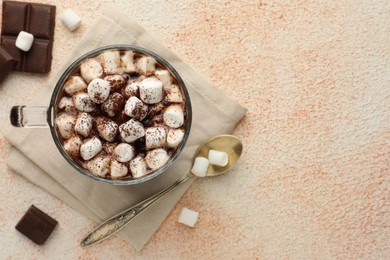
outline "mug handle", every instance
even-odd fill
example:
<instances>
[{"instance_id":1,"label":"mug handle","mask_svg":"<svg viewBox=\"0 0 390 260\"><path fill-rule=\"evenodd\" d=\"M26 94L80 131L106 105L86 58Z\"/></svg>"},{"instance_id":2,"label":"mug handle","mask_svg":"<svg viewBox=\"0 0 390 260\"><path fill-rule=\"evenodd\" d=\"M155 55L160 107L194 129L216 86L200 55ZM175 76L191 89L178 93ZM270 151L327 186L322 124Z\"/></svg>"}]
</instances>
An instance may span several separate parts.
<instances>
[{"instance_id":1,"label":"mug handle","mask_svg":"<svg viewBox=\"0 0 390 260\"><path fill-rule=\"evenodd\" d=\"M49 108L46 106L12 106L10 113L10 120L12 125L16 127L33 128L49 128Z\"/></svg>"}]
</instances>

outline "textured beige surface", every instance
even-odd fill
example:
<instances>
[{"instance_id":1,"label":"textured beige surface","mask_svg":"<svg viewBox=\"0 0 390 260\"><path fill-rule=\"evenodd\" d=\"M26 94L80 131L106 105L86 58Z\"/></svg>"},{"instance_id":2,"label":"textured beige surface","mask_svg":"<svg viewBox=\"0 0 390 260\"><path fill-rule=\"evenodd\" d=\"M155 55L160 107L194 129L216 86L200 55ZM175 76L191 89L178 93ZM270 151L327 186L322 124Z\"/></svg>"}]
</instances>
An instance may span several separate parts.
<instances>
[{"instance_id":1,"label":"textured beige surface","mask_svg":"<svg viewBox=\"0 0 390 260\"><path fill-rule=\"evenodd\" d=\"M390 259L390 18L390 1L384 1L217 1L115 1L152 34L228 94L238 100L250 110L234 133L244 141L245 149L242 160L228 175L213 179L198 180L175 208L141 253L137 253L127 244L118 238L113 238L97 247L83 250L78 245L78 241L94 224L67 206L8 170L4 163L10 148L0 134L0 203L0 257L13 259L28 258L96 259L137 258L189 259L194 258L304 258L351 258ZM83 17L83 26L73 33L68 32L57 19L54 48L53 71L57 68L94 18L103 2L71 1L41 1L57 4L57 14L70 7ZM0 87L0 106L1 134L10 128L8 121L8 109L15 104L27 104L48 77L14 72ZM17 221L32 202L61 222L44 247L35 246L13 228ZM183 206L201 212L195 230L177 223L178 214Z\"/></svg>"}]
</instances>

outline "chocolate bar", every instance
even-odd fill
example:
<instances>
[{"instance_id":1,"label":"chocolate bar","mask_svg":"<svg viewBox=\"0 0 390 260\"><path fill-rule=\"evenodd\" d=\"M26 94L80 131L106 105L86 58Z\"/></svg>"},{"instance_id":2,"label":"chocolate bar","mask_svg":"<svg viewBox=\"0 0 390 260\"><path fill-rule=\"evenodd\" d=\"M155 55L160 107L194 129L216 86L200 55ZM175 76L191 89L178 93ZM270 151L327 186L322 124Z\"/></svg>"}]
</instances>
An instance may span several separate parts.
<instances>
[{"instance_id":1,"label":"chocolate bar","mask_svg":"<svg viewBox=\"0 0 390 260\"><path fill-rule=\"evenodd\" d=\"M54 38L55 15L56 7L51 5L32 3L25 3L13 1L4 1L3 4L2 27L1 36L1 43L11 56L17 61L13 69L17 71L40 73L46 73L50 71L51 67L53 42ZM32 34L34 37L34 41L31 49L27 52L22 51L15 46L16 39L20 31L25 31Z\"/></svg>"},{"instance_id":2,"label":"chocolate bar","mask_svg":"<svg viewBox=\"0 0 390 260\"><path fill-rule=\"evenodd\" d=\"M0 83L4 80L13 67L16 62L16 61L0 44Z\"/></svg>"},{"instance_id":3,"label":"chocolate bar","mask_svg":"<svg viewBox=\"0 0 390 260\"><path fill-rule=\"evenodd\" d=\"M58 223L57 221L33 205L30 206L30 207L15 227L16 229L38 245L42 245L48 238Z\"/></svg>"}]
</instances>

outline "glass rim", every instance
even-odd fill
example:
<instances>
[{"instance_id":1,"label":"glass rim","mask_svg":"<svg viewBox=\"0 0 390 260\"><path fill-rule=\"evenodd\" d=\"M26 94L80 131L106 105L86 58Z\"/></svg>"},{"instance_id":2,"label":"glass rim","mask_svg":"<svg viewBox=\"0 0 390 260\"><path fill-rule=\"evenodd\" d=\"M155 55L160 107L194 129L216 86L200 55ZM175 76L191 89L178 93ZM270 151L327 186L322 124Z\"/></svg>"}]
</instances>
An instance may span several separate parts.
<instances>
[{"instance_id":1,"label":"glass rim","mask_svg":"<svg viewBox=\"0 0 390 260\"><path fill-rule=\"evenodd\" d=\"M76 170L84 175L97 181L115 185L130 185L139 184L154 178L166 171L174 162L179 156L184 148L191 130L192 120L192 107L187 87L179 74L170 63L159 55L145 48L133 45L123 44L116 45L109 45L97 48L84 54L74 61L68 67L63 73L57 82L52 94L49 106L50 115L48 118L50 131L55 144L57 148L68 163L73 166ZM76 162L69 155L64 149L57 135L54 122L55 118L55 106L57 102L58 96L63 85L68 77L81 62L86 59L94 56L102 52L115 49L124 51L131 50L152 57L169 70L181 88L185 98L186 116L186 122L183 139L172 155L164 165L157 169L139 178L109 179L96 176L89 172Z\"/></svg>"}]
</instances>

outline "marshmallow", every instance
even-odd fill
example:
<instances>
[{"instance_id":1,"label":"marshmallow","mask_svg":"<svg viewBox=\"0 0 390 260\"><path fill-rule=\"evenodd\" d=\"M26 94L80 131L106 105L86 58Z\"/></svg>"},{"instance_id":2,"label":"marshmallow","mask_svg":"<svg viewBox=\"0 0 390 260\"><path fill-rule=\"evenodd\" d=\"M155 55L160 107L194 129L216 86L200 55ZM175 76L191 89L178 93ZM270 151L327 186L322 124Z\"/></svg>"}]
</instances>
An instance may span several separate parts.
<instances>
[{"instance_id":1,"label":"marshmallow","mask_svg":"<svg viewBox=\"0 0 390 260\"><path fill-rule=\"evenodd\" d=\"M86 113L80 113L78 117L77 118L76 123L74 129L77 133L85 137L87 137L90 133L92 129L93 125L93 118L90 114Z\"/></svg>"},{"instance_id":2,"label":"marshmallow","mask_svg":"<svg viewBox=\"0 0 390 260\"><path fill-rule=\"evenodd\" d=\"M67 9L61 14L60 18L63 24L71 31L73 31L78 28L81 22L81 18L71 9Z\"/></svg>"},{"instance_id":3,"label":"marshmallow","mask_svg":"<svg viewBox=\"0 0 390 260\"><path fill-rule=\"evenodd\" d=\"M199 213L195 211L189 209L185 207L183 207L180 213L178 218L178 222L186 225L193 228L195 225L199 216Z\"/></svg>"},{"instance_id":4,"label":"marshmallow","mask_svg":"<svg viewBox=\"0 0 390 260\"><path fill-rule=\"evenodd\" d=\"M15 46L21 50L27 52L29 51L32 45L34 40L34 36L33 35L29 33L24 31L20 31L15 42Z\"/></svg>"},{"instance_id":5,"label":"marshmallow","mask_svg":"<svg viewBox=\"0 0 390 260\"><path fill-rule=\"evenodd\" d=\"M76 116L77 112L72 99L71 97L67 97L65 96L61 98L58 104L58 108L65 111L65 112Z\"/></svg>"},{"instance_id":6,"label":"marshmallow","mask_svg":"<svg viewBox=\"0 0 390 260\"><path fill-rule=\"evenodd\" d=\"M81 157L85 160L89 160L98 154L102 149L102 144L99 138L95 137L92 137L82 144L80 148L80 153Z\"/></svg>"},{"instance_id":7,"label":"marshmallow","mask_svg":"<svg viewBox=\"0 0 390 260\"><path fill-rule=\"evenodd\" d=\"M150 127L145 129L145 143L146 149L151 149L165 146L166 144L166 138L167 136L166 131L164 127Z\"/></svg>"},{"instance_id":8,"label":"marshmallow","mask_svg":"<svg viewBox=\"0 0 390 260\"><path fill-rule=\"evenodd\" d=\"M97 78L99 78L101 77L103 73L103 69L101 65L97 60L93 59L87 59L82 62L80 66L80 73L84 80L88 83Z\"/></svg>"},{"instance_id":9,"label":"marshmallow","mask_svg":"<svg viewBox=\"0 0 390 260\"><path fill-rule=\"evenodd\" d=\"M114 150L117 145L116 143L106 142L102 145L102 148L107 155L112 155Z\"/></svg>"},{"instance_id":10,"label":"marshmallow","mask_svg":"<svg viewBox=\"0 0 390 260\"><path fill-rule=\"evenodd\" d=\"M94 109L95 111L95 105L87 93L83 92L80 92L73 95L73 102L77 110L85 112L92 112Z\"/></svg>"},{"instance_id":11,"label":"marshmallow","mask_svg":"<svg viewBox=\"0 0 390 260\"><path fill-rule=\"evenodd\" d=\"M134 96L131 96L127 101L124 108L125 114L136 119L140 121L144 119L146 116L148 112L148 106L141 101L141 100Z\"/></svg>"},{"instance_id":12,"label":"marshmallow","mask_svg":"<svg viewBox=\"0 0 390 260\"><path fill-rule=\"evenodd\" d=\"M96 127L100 136L105 140L109 142L110 142L114 141L117 135L118 131L118 124L113 121L107 118L101 117L100 117L96 119Z\"/></svg>"},{"instance_id":13,"label":"marshmallow","mask_svg":"<svg viewBox=\"0 0 390 260\"><path fill-rule=\"evenodd\" d=\"M165 150L161 148L157 148L148 152L145 157L145 160L148 166L153 170L154 170L161 167L162 166L168 161L169 157L166 151L167 150Z\"/></svg>"},{"instance_id":14,"label":"marshmallow","mask_svg":"<svg viewBox=\"0 0 390 260\"><path fill-rule=\"evenodd\" d=\"M154 78L146 78L141 82L139 87L140 89L140 97L142 101L148 104L154 104L158 103L162 100L163 96L163 86L162 88L163 83L159 80Z\"/></svg>"},{"instance_id":15,"label":"marshmallow","mask_svg":"<svg viewBox=\"0 0 390 260\"><path fill-rule=\"evenodd\" d=\"M149 108L148 115L151 117L155 115L161 111L166 107L160 102L161 103L153 104L155 105L150 105Z\"/></svg>"},{"instance_id":16,"label":"marshmallow","mask_svg":"<svg viewBox=\"0 0 390 260\"><path fill-rule=\"evenodd\" d=\"M208 157L209 163L215 165L223 167L227 165L228 163L228 156L226 152L219 151L213 150L209 150Z\"/></svg>"},{"instance_id":17,"label":"marshmallow","mask_svg":"<svg viewBox=\"0 0 390 260\"><path fill-rule=\"evenodd\" d=\"M133 119L130 119L130 120L123 124L119 126L119 131L121 136L124 141L129 143L133 142L139 138L143 137L145 134L144 126L140 122Z\"/></svg>"},{"instance_id":18,"label":"marshmallow","mask_svg":"<svg viewBox=\"0 0 390 260\"><path fill-rule=\"evenodd\" d=\"M153 74L155 70L156 61L154 58L147 56L143 56L145 57L141 57L136 63L136 66L139 72L144 75L149 76Z\"/></svg>"},{"instance_id":19,"label":"marshmallow","mask_svg":"<svg viewBox=\"0 0 390 260\"><path fill-rule=\"evenodd\" d=\"M64 89L66 93L70 95L74 95L75 93L80 92L86 89L87 88L87 84L85 82L82 77L78 76L71 76L66 82L64 85Z\"/></svg>"},{"instance_id":20,"label":"marshmallow","mask_svg":"<svg viewBox=\"0 0 390 260\"><path fill-rule=\"evenodd\" d=\"M172 128L177 128L183 125L184 121L184 113L181 105L177 104L173 104L166 108L166 109L164 112L163 116L165 124Z\"/></svg>"},{"instance_id":21,"label":"marshmallow","mask_svg":"<svg viewBox=\"0 0 390 260\"><path fill-rule=\"evenodd\" d=\"M122 162L127 162L134 158L135 154L135 150L133 146L127 143L120 143L114 148L113 152L113 156L117 161Z\"/></svg>"},{"instance_id":22,"label":"marshmallow","mask_svg":"<svg viewBox=\"0 0 390 260\"><path fill-rule=\"evenodd\" d=\"M137 71L136 70L134 63L134 55L133 51L124 51L126 52L122 55L121 60L124 67L125 72L129 73Z\"/></svg>"},{"instance_id":23,"label":"marshmallow","mask_svg":"<svg viewBox=\"0 0 390 260\"><path fill-rule=\"evenodd\" d=\"M179 86L175 85L171 85L170 89L166 90L167 93L165 99L166 101L175 103L179 103L183 102L183 97L180 89Z\"/></svg>"},{"instance_id":24,"label":"marshmallow","mask_svg":"<svg viewBox=\"0 0 390 260\"><path fill-rule=\"evenodd\" d=\"M167 146L171 148L175 148L176 147L180 144L183 139L184 135L184 130L179 128L177 129L169 129L168 133L167 134Z\"/></svg>"},{"instance_id":25,"label":"marshmallow","mask_svg":"<svg viewBox=\"0 0 390 260\"><path fill-rule=\"evenodd\" d=\"M128 174L128 167L124 164L114 160L111 161L110 174L113 179L115 179L122 178Z\"/></svg>"},{"instance_id":26,"label":"marshmallow","mask_svg":"<svg viewBox=\"0 0 390 260\"><path fill-rule=\"evenodd\" d=\"M102 63L105 73L110 74L120 74L124 73L124 69L121 64L121 60L119 51L105 51L107 52L103 52L100 56L100 59Z\"/></svg>"},{"instance_id":27,"label":"marshmallow","mask_svg":"<svg viewBox=\"0 0 390 260\"><path fill-rule=\"evenodd\" d=\"M101 79L93 79L88 85L87 91L90 98L94 103L100 104L104 102L108 97L110 93L110 85L108 81Z\"/></svg>"},{"instance_id":28,"label":"marshmallow","mask_svg":"<svg viewBox=\"0 0 390 260\"><path fill-rule=\"evenodd\" d=\"M108 75L103 78L105 80L108 82L109 82L110 88L110 92L112 92L116 91L121 88L126 84L126 82L125 78L121 75L115 74L117 75Z\"/></svg>"},{"instance_id":29,"label":"marshmallow","mask_svg":"<svg viewBox=\"0 0 390 260\"><path fill-rule=\"evenodd\" d=\"M108 116L112 117L119 114L121 111L124 105L124 97L120 94L116 92L112 93L114 94L109 95L109 97L103 102L101 106L101 110L107 114Z\"/></svg>"},{"instance_id":30,"label":"marshmallow","mask_svg":"<svg viewBox=\"0 0 390 260\"><path fill-rule=\"evenodd\" d=\"M191 171L195 176L200 177L205 177L206 175L209 164L209 162L207 158L201 157L196 157L194 161L194 163L192 167Z\"/></svg>"},{"instance_id":31,"label":"marshmallow","mask_svg":"<svg viewBox=\"0 0 390 260\"><path fill-rule=\"evenodd\" d=\"M76 135L77 136L74 136L65 141L63 147L66 152L72 157L78 157L80 153L79 152L81 144L82 146L82 141L80 137Z\"/></svg>"},{"instance_id":32,"label":"marshmallow","mask_svg":"<svg viewBox=\"0 0 390 260\"><path fill-rule=\"evenodd\" d=\"M135 178L139 178L147 174L147 167L144 158L140 156L138 156L129 162L129 167L133 177Z\"/></svg>"},{"instance_id":33,"label":"marshmallow","mask_svg":"<svg viewBox=\"0 0 390 260\"><path fill-rule=\"evenodd\" d=\"M93 175L97 176L102 177L106 176L110 169L110 158L107 156L99 156L87 162L86 165L87 170L89 170Z\"/></svg>"},{"instance_id":34,"label":"marshmallow","mask_svg":"<svg viewBox=\"0 0 390 260\"><path fill-rule=\"evenodd\" d=\"M172 83L172 78L170 72L167 70L163 70L159 69L155 71L155 74L158 79L163 82L163 86L164 90L169 90Z\"/></svg>"},{"instance_id":35,"label":"marshmallow","mask_svg":"<svg viewBox=\"0 0 390 260\"><path fill-rule=\"evenodd\" d=\"M62 138L67 139L68 139L74 134L74 130L73 129L76 121L76 117L73 115L65 113L64 113L60 115L55 119L56 126Z\"/></svg>"},{"instance_id":36,"label":"marshmallow","mask_svg":"<svg viewBox=\"0 0 390 260\"><path fill-rule=\"evenodd\" d=\"M132 96L139 96L139 90L140 82L133 82L129 84L123 89L122 93L127 99L131 97Z\"/></svg>"}]
</instances>

